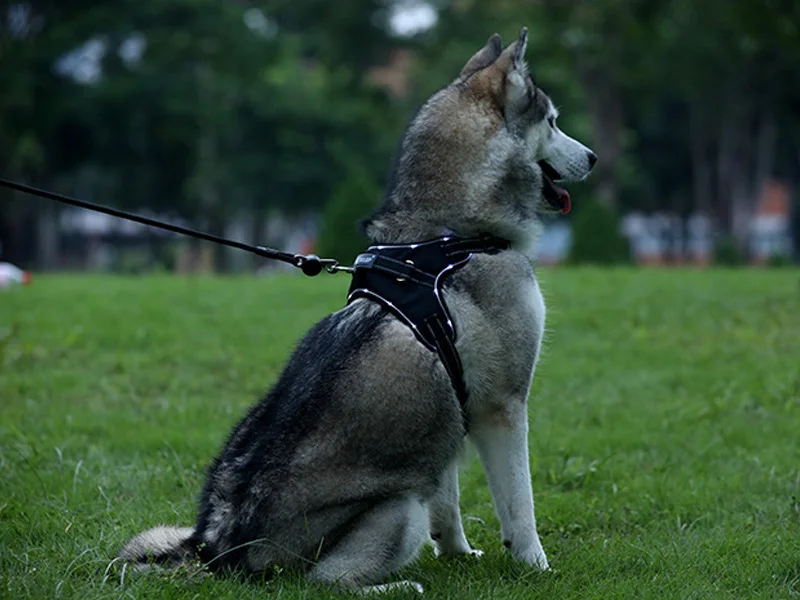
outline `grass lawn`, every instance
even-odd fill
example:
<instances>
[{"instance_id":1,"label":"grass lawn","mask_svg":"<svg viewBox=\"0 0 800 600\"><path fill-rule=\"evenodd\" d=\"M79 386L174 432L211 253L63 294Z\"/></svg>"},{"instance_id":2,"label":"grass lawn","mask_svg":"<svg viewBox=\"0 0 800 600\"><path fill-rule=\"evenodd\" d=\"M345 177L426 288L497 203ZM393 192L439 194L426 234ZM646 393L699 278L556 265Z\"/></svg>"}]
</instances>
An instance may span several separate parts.
<instances>
[{"instance_id":1,"label":"grass lawn","mask_svg":"<svg viewBox=\"0 0 800 600\"><path fill-rule=\"evenodd\" d=\"M401 576L422 582L430 598L800 598L800 272L794 271L542 270L540 278L548 305L548 336L531 395L531 453L539 530L554 571L539 575L513 562L505 553L480 464L471 449L463 459L462 508L469 541L486 552L482 559L437 561L429 548ZM123 580L111 561L126 538L156 523L190 525L207 464L246 409L274 381L294 343L313 322L342 305L348 277L209 278L41 276L31 286L0 293L0 598L170 598L318 598L332 594L284 572L267 584L172 573Z\"/></svg>"}]
</instances>

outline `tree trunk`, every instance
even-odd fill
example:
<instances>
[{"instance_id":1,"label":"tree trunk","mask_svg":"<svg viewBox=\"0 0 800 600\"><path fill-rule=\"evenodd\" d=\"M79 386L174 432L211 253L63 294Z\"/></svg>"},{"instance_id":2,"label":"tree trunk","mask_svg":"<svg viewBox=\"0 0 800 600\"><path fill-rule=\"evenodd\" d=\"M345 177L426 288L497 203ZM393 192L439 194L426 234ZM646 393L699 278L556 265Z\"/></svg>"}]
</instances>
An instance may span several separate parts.
<instances>
[{"instance_id":1,"label":"tree trunk","mask_svg":"<svg viewBox=\"0 0 800 600\"><path fill-rule=\"evenodd\" d=\"M757 203L766 183L774 172L778 137L778 127L770 82L760 82L754 77L759 71L757 62L741 67L731 79L720 138L718 180L720 184L720 200L726 203L726 210L728 230L739 248L744 251L748 250L748 244Z\"/></svg>"},{"instance_id":2,"label":"tree trunk","mask_svg":"<svg viewBox=\"0 0 800 600\"><path fill-rule=\"evenodd\" d=\"M217 136L210 117L206 122L201 123L201 131L198 139L195 181L198 187L199 203L201 215L200 221L204 223L203 227L210 233L217 236L224 236L225 224L218 186L217 149ZM198 65L196 70L198 91L198 100L207 112L214 101L211 85L211 72L202 65ZM225 269L225 260L224 247L216 244L211 249L213 270L220 271Z\"/></svg>"},{"instance_id":3,"label":"tree trunk","mask_svg":"<svg viewBox=\"0 0 800 600\"><path fill-rule=\"evenodd\" d=\"M36 243L37 237L35 213L39 200L21 192L9 190L4 190L0 193L3 197L0 201L0 260L10 262L24 268L30 268L36 264Z\"/></svg>"},{"instance_id":4,"label":"tree trunk","mask_svg":"<svg viewBox=\"0 0 800 600\"><path fill-rule=\"evenodd\" d=\"M765 185L774 174L778 133L776 115L768 93L763 93L761 100L761 106L758 112L759 118L757 125L758 129L756 139L754 160L755 160L752 193L753 197L757 200L762 192Z\"/></svg>"},{"instance_id":5,"label":"tree trunk","mask_svg":"<svg viewBox=\"0 0 800 600\"><path fill-rule=\"evenodd\" d=\"M717 183L716 187L717 191L716 200L717 210L720 216L720 223L724 232L729 235L733 232L732 212L732 196L731 180L733 176L733 156L734 152L733 143L733 109L729 104L721 116L720 127L717 144L716 177Z\"/></svg>"},{"instance_id":6,"label":"tree trunk","mask_svg":"<svg viewBox=\"0 0 800 600\"><path fill-rule=\"evenodd\" d=\"M609 74L600 69L586 63L586 58L579 57L579 73L586 93L593 132L592 136L593 150L599 157L596 169L592 176L599 202L608 209L616 210L618 202L617 166L622 154L623 109L619 87Z\"/></svg>"},{"instance_id":7,"label":"tree trunk","mask_svg":"<svg viewBox=\"0 0 800 600\"><path fill-rule=\"evenodd\" d=\"M722 208L724 228L729 233L740 250L746 251L750 223L754 201L752 193L753 164L752 153L748 147L751 139L751 125L754 108L749 99L748 89L751 79L748 75L749 69L745 66L729 78L725 98L729 99L724 105L720 126L717 161L718 201Z\"/></svg>"},{"instance_id":8,"label":"tree trunk","mask_svg":"<svg viewBox=\"0 0 800 600\"><path fill-rule=\"evenodd\" d=\"M690 144L690 151L692 159L692 187L693 191L692 212L698 213L708 217L712 217L714 201L714 184L713 177L714 173L711 156L710 141L710 117L708 109L702 99L696 98L690 103L690 121L691 125Z\"/></svg>"},{"instance_id":9,"label":"tree trunk","mask_svg":"<svg viewBox=\"0 0 800 600\"><path fill-rule=\"evenodd\" d=\"M51 205L42 207L37 216L37 256L37 264L38 268L46 270L54 270L58 268L59 258L60 234L58 222L58 207Z\"/></svg>"},{"instance_id":10,"label":"tree trunk","mask_svg":"<svg viewBox=\"0 0 800 600\"><path fill-rule=\"evenodd\" d=\"M251 235L250 243L254 245L263 245L264 242L266 218L265 211L260 208L254 208L251 214ZM255 254L251 254L251 260L250 265L252 269L258 269L262 264L264 259Z\"/></svg>"}]
</instances>

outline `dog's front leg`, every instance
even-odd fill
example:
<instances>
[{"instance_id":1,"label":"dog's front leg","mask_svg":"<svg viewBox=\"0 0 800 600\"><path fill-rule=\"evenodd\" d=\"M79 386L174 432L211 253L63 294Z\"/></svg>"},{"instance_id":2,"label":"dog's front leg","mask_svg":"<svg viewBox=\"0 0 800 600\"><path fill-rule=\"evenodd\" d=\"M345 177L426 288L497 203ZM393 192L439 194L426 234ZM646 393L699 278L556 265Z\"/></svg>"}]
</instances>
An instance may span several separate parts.
<instances>
[{"instance_id":1,"label":"dog's front leg","mask_svg":"<svg viewBox=\"0 0 800 600\"><path fill-rule=\"evenodd\" d=\"M459 504L458 469L458 462L454 461L448 467L443 475L442 481L436 494L432 500L429 507L431 536L435 543L436 556L467 554L478 557L482 555L481 550L473 550L468 543L463 528Z\"/></svg>"},{"instance_id":2,"label":"dog's front leg","mask_svg":"<svg viewBox=\"0 0 800 600\"><path fill-rule=\"evenodd\" d=\"M471 426L470 437L475 444L482 460L498 518L501 522L503 542L515 558L542 569L549 569L548 562L536 529L528 450L528 428L526 404L523 400L515 398L500 410L483 419L478 419Z\"/></svg>"}]
</instances>

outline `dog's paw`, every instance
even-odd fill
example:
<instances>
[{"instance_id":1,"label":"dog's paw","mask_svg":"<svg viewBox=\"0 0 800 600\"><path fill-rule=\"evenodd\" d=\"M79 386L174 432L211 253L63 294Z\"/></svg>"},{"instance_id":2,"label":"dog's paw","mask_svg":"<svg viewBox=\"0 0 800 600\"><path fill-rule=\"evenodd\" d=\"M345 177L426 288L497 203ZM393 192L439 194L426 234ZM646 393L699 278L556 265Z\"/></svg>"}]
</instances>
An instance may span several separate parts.
<instances>
[{"instance_id":1,"label":"dog's paw","mask_svg":"<svg viewBox=\"0 0 800 600\"><path fill-rule=\"evenodd\" d=\"M540 550L539 552L528 552L521 558L526 564L541 571L550 571L548 560L544 552Z\"/></svg>"},{"instance_id":2,"label":"dog's paw","mask_svg":"<svg viewBox=\"0 0 800 600\"><path fill-rule=\"evenodd\" d=\"M456 548L448 549L443 549L439 543L434 543L434 554L436 558L447 558L460 557L464 556L474 558L480 558L485 554L480 550L471 548L468 544Z\"/></svg>"},{"instance_id":3,"label":"dog's paw","mask_svg":"<svg viewBox=\"0 0 800 600\"><path fill-rule=\"evenodd\" d=\"M475 549L470 549L465 551L453 552L449 552L445 553L437 549L434 550L435 557L444 559L451 558L468 557L474 559L478 559L484 556L483 550Z\"/></svg>"},{"instance_id":4,"label":"dog's paw","mask_svg":"<svg viewBox=\"0 0 800 600\"><path fill-rule=\"evenodd\" d=\"M521 548L515 547L510 541L505 541L504 544L510 551L514 558L530 566L542 571L549 571L550 569L546 555L540 543L534 543Z\"/></svg>"},{"instance_id":5,"label":"dog's paw","mask_svg":"<svg viewBox=\"0 0 800 600\"><path fill-rule=\"evenodd\" d=\"M442 535L438 533L431 533L431 540L433 543L435 557L440 558L463 556L469 556L475 558L479 558L483 556L483 552L472 548L462 532L458 533L451 532L449 535Z\"/></svg>"},{"instance_id":6,"label":"dog's paw","mask_svg":"<svg viewBox=\"0 0 800 600\"><path fill-rule=\"evenodd\" d=\"M424 589L422 585L416 582L407 580L400 581L384 584L366 586L356 589L355 592L360 595L383 594L395 591L396 590L405 590L418 593L419 594L424 594Z\"/></svg>"}]
</instances>

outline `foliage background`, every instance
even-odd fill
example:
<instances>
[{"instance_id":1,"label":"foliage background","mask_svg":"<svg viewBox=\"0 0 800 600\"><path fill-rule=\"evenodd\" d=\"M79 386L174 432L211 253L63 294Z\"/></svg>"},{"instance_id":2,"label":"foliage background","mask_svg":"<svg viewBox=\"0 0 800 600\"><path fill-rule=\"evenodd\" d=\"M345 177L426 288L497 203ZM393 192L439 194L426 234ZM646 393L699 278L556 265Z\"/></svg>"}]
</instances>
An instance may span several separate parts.
<instances>
[{"instance_id":1,"label":"foliage background","mask_svg":"<svg viewBox=\"0 0 800 600\"><path fill-rule=\"evenodd\" d=\"M523 24L531 29L529 60L536 79L562 105L562 128L592 145L601 159L586 194L617 213L636 209L707 214L737 245L743 246L756 198L765 181L776 178L788 185L796 204L800 91L800 5L789 0L494 0L356 0L335 3L319 0L123 0L101 3L84 0L10 1L0 11L0 168L3 176L129 208L172 214L218 233L234 218L245 214L256 232L271 214L320 215L339 187L355 171L381 190L403 125L422 99L453 77L467 58L496 30L509 41ZM56 209L29 198L10 202L11 192L0 189L0 233L4 258L33 264L46 262L39 216Z\"/></svg>"}]
</instances>

